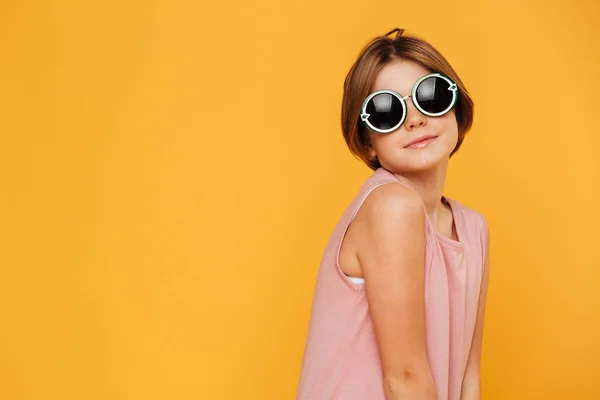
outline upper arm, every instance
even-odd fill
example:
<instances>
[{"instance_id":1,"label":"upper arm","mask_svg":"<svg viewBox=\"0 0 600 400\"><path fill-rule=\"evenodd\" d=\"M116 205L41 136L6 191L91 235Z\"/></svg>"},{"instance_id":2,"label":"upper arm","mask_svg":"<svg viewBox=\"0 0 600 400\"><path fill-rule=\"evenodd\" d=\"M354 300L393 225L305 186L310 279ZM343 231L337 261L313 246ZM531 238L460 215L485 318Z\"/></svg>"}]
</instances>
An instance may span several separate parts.
<instances>
[{"instance_id":1,"label":"upper arm","mask_svg":"<svg viewBox=\"0 0 600 400\"><path fill-rule=\"evenodd\" d=\"M490 262L490 235L487 221L483 217L484 251L484 255L482 277L476 320L470 352L464 378L466 384L473 382L479 385L480 373L480 365L485 314L487 294L489 280Z\"/></svg>"},{"instance_id":2,"label":"upper arm","mask_svg":"<svg viewBox=\"0 0 600 400\"><path fill-rule=\"evenodd\" d=\"M360 210L355 222L361 225L362 234L357 249L357 255L365 282L365 286L372 321L378 345L383 375L386 382L400 382L409 378L423 379L423 383L431 383L432 379L426 354L425 329L424 267L425 263L425 211L421 198L412 190L401 185L391 184L378 187L368 196Z\"/></svg>"}]
</instances>

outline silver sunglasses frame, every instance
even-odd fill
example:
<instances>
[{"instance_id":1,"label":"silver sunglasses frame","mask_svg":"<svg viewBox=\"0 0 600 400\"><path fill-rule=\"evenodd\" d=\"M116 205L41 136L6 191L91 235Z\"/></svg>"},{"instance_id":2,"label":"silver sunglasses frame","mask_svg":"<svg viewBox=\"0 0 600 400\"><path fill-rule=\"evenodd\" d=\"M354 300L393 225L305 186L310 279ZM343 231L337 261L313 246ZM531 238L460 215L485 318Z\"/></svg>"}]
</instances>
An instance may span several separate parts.
<instances>
[{"instance_id":1,"label":"silver sunglasses frame","mask_svg":"<svg viewBox=\"0 0 600 400\"><path fill-rule=\"evenodd\" d=\"M457 101L458 95L457 86L451 79L444 75L439 73L431 73L419 78L413 86L411 94L403 98L398 92L388 89L383 89L373 92L365 99L361 108L360 119L370 130L379 133L387 133L395 130L399 128L405 120L407 116L407 110L406 99L410 97L414 105L422 114L433 117L441 116L449 112L453 108ZM400 121L394 127L384 130L376 128L369 122L368 117L371 115L366 112L366 108L369 101L375 96L383 93L391 94L399 99L403 109L403 115ZM448 108L438 113L430 113L426 111L414 100L419 86L423 81L432 77L436 77L444 79L450 84L448 90L453 91L453 98L451 103Z\"/></svg>"}]
</instances>

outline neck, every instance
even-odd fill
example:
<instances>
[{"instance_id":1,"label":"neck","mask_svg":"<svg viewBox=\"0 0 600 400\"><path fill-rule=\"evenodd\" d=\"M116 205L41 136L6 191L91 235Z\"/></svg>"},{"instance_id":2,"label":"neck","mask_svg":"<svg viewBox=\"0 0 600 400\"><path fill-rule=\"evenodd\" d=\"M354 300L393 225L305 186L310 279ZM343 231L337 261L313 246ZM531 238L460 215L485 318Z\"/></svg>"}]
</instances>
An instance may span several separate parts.
<instances>
[{"instance_id":1,"label":"neck","mask_svg":"<svg viewBox=\"0 0 600 400\"><path fill-rule=\"evenodd\" d=\"M444 162L439 164L432 168L427 170L403 172L394 174L399 180L414 189L421 197L425 205L426 212L431 221L437 222L445 207L442 202L442 198L445 181L447 173L448 163L448 159Z\"/></svg>"}]
</instances>

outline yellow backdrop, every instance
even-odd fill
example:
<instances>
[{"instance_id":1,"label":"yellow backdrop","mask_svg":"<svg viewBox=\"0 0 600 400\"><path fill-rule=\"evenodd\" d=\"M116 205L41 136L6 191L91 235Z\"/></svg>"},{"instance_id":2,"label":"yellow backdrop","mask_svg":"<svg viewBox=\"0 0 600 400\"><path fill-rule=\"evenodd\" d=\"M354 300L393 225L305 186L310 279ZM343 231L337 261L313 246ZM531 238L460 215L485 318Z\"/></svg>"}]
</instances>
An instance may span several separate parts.
<instances>
[{"instance_id":1,"label":"yellow backdrop","mask_svg":"<svg viewBox=\"0 0 600 400\"><path fill-rule=\"evenodd\" d=\"M452 159L445 194L485 214L492 232L491 277L482 358L482 382L484 399L599 399L600 343L599 163L600 7L596 0L474 2L469 0L417 2L311 1L197 2L185 1L5 1L0 14L0 93L2 249L0 285L0 399L294 399L315 279L323 248L335 223L370 171L350 155L340 135L340 113L343 79L363 44L373 36L400 26L431 41L452 63L475 98L477 119L460 152Z\"/></svg>"}]
</instances>

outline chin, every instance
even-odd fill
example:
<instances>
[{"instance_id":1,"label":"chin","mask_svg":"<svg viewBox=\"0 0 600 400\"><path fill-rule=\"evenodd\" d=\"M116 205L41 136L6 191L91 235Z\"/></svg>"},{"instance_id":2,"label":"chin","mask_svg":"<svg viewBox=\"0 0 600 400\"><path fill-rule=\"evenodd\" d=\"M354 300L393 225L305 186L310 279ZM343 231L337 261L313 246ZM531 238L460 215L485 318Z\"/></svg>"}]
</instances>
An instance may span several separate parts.
<instances>
[{"instance_id":1,"label":"chin","mask_svg":"<svg viewBox=\"0 0 600 400\"><path fill-rule=\"evenodd\" d=\"M450 152L442 152L438 150L434 151L428 151L425 149L421 149L424 150L418 153L404 158L403 166L411 170L425 170L433 168L438 165L448 161Z\"/></svg>"}]
</instances>

